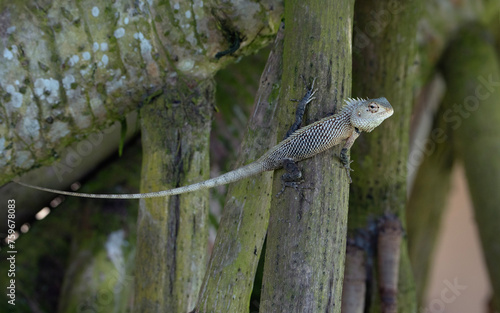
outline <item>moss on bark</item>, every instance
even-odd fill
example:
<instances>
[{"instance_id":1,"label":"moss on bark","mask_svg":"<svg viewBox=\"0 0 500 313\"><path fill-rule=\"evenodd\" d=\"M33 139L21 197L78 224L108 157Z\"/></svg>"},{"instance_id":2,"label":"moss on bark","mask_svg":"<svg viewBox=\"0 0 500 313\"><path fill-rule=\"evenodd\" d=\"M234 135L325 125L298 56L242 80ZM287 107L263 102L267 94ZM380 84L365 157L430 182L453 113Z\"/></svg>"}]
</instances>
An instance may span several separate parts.
<instances>
[{"instance_id":1,"label":"moss on bark","mask_svg":"<svg viewBox=\"0 0 500 313\"><path fill-rule=\"evenodd\" d=\"M344 265L348 191L346 172L340 168L335 153L340 153L340 146L300 163L308 189L297 191L290 188L280 196L272 199L264 270L262 296L260 310L264 312L284 311L289 312L340 312L340 306ZM351 46L353 2L291 1L285 5L285 33L282 88L280 93L281 105L277 113L279 126L278 140L282 138L294 120L296 104L288 100L301 98L305 92L302 74L309 85L315 77L316 99L309 105L304 126L341 107L344 99L350 95L351 67ZM275 174L273 194L277 194L281 188L282 169Z\"/></svg>"},{"instance_id":2,"label":"moss on bark","mask_svg":"<svg viewBox=\"0 0 500 313\"><path fill-rule=\"evenodd\" d=\"M139 205L135 292L134 310L138 312L185 312L194 308L206 265L206 248L208 232L208 189L176 196L147 199L141 199ZM142 109L141 114L143 146L144 150L141 185L141 192L164 190L186 185L205 180L209 175L209 151L208 147L211 115L213 110L214 92L213 82L209 80L187 82L180 80L176 89L168 90Z\"/></svg>"}]
</instances>

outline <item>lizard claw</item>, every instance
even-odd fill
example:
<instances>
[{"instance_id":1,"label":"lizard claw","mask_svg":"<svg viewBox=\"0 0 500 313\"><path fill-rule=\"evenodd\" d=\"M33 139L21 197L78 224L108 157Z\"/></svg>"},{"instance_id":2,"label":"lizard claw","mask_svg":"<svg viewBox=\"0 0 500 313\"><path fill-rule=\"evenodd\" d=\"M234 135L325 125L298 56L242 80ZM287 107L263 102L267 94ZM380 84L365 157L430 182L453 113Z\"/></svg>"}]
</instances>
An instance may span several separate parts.
<instances>
[{"instance_id":1,"label":"lizard claw","mask_svg":"<svg viewBox=\"0 0 500 313\"><path fill-rule=\"evenodd\" d=\"M312 100L316 99L314 96L318 89L317 88L315 89L314 87L316 79L316 77L314 77L310 87L308 87L306 80L304 75L300 75L301 79L302 78L304 86L307 92L306 93L306 94L301 101L306 101L305 104L307 104L311 102ZM294 101L300 101L298 100L291 100Z\"/></svg>"},{"instance_id":2,"label":"lizard claw","mask_svg":"<svg viewBox=\"0 0 500 313\"><path fill-rule=\"evenodd\" d=\"M316 99L314 96L316 93L318 89L316 88L315 90L314 85L316 78L314 78L312 83L310 87L307 87L305 80L304 79L305 89L307 90L305 95L304 96L300 101L303 101L304 105L306 105L310 103L312 101ZM297 100L291 100L294 101L299 101Z\"/></svg>"},{"instance_id":3,"label":"lizard claw","mask_svg":"<svg viewBox=\"0 0 500 313\"><path fill-rule=\"evenodd\" d=\"M278 194L275 196L278 197L285 191L286 187L292 187L297 191L301 191L305 189L315 189L313 188L315 187L302 185L303 182L304 184L304 180L300 180L302 181L282 181L282 188Z\"/></svg>"},{"instance_id":4,"label":"lizard claw","mask_svg":"<svg viewBox=\"0 0 500 313\"><path fill-rule=\"evenodd\" d=\"M288 181L282 181L282 188L280 191L276 196L277 197L278 197L285 191L286 187L292 187L297 191L299 191L299 185L304 181L292 181L286 182Z\"/></svg>"},{"instance_id":5,"label":"lizard claw","mask_svg":"<svg viewBox=\"0 0 500 313\"><path fill-rule=\"evenodd\" d=\"M347 176L349 180L349 183L352 183L352 178L351 180L350 172L354 170L350 167L350 165L353 161L354 160L349 160L347 154L347 149L342 149L341 153L339 157L340 161L341 161L342 165L341 167L345 168Z\"/></svg>"},{"instance_id":6,"label":"lizard claw","mask_svg":"<svg viewBox=\"0 0 500 313\"><path fill-rule=\"evenodd\" d=\"M282 181L282 188L278 194L275 196L278 197L285 191L286 187L292 187L298 192L300 192L300 197L310 204L312 202L308 201L303 192L304 189L315 189L311 186L305 186L303 185L299 187L304 181L302 180L303 181L291 182Z\"/></svg>"},{"instance_id":7,"label":"lizard claw","mask_svg":"<svg viewBox=\"0 0 500 313\"><path fill-rule=\"evenodd\" d=\"M341 166L344 168L345 168L347 176L349 180L349 183L352 183L352 181L350 173L351 171L355 171L350 167L350 165L353 161L352 160L346 165Z\"/></svg>"},{"instance_id":8,"label":"lizard claw","mask_svg":"<svg viewBox=\"0 0 500 313\"><path fill-rule=\"evenodd\" d=\"M341 165L340 163L339 166L340 168L344 168L346 170L346 174L349 180L349 183L352 183L352 181L350 173L351 171L355 171L349 165L355 161L351 160L344 164L343 161Z\"/></svg>"}]
</instances>

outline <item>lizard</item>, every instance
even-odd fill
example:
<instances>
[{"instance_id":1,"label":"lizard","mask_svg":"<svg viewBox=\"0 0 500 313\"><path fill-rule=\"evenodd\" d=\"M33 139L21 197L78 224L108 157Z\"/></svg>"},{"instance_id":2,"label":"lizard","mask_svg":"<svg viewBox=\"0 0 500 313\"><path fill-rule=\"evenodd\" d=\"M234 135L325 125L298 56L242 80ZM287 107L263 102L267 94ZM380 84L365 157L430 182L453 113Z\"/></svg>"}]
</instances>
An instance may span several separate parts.
<instances>
[{"instance_id":1,"label":"lizard","mask_svg":"<svg viewBox=\"0 0 500 313\"><path fill-rule=\"evenodd\" d=\"M140 199L175 195L214 187L234 182L267 171L271 171L283 168L287 171L282 177L283 190L288 186L296 187L302 174L296 163L302 160L312 157L345 141L339 157L342 165L345 169L350 182L352 182L350 175L350 164L354 161L349 161L348 152L361 132L370 132L393 114L393 109L390 103L384 97L373 99L349 98L345 100L346 104L335 114L326 117L299 129L306 105L313 100L316 91L313 87L314 82L298 104L296 121L287 134L285 139L269 150L257 160L251 163L217 177L190 185L167 190L146 193L124 194L94 194L63 191L32 185L18 181L14 181L23 186L43 191L70 196L105 199Z\"/></svg>"}]
</instances>

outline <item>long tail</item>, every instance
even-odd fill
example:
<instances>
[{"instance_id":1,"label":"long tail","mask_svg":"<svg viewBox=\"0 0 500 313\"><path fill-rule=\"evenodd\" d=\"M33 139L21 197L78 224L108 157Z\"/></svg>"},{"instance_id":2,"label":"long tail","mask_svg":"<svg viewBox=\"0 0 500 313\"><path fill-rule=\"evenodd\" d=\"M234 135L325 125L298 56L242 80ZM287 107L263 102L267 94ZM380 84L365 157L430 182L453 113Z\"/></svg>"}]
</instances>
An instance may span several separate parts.
<instances>
[{"instance_id":1,"label":"long tail","mask_svg":"<svg viewBox=\"0 0 500 313\"><path fill-rule=\"evenodd\" d=\"M155 192L131 194L93 194L73 192L63 191L36 186L16 181L20 185L34 189L54 193L70 196L105 199L135 199L159 197L174 195L210 188L217 186L223 185L240 180L241 179L249 177L265 171L261 163L257 161L258 162L251 163L238 169L229 172L217 177L209 179L205 181L186 186L180 187L173 189Z\"/></svg>"}]
</instances>

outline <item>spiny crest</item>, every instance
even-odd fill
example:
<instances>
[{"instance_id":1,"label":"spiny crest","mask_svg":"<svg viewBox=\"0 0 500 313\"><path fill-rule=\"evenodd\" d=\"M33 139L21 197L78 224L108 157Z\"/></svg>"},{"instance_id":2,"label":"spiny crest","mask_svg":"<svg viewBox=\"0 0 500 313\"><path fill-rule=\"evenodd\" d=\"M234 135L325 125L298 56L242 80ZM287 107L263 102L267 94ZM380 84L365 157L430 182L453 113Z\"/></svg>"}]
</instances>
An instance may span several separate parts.
<instances>
[{"instance_id":1,"label":"spiny crest","mask_svg":"<svg viewBox=\"0 0 500 313\"><path fill-rule=\"evenodd\" d=\"M359 97L357 98L348 98L344 100L348 106L349 105L356 104L367 100L368 99L359 98Z\"/></svg>"}]
</instances>

